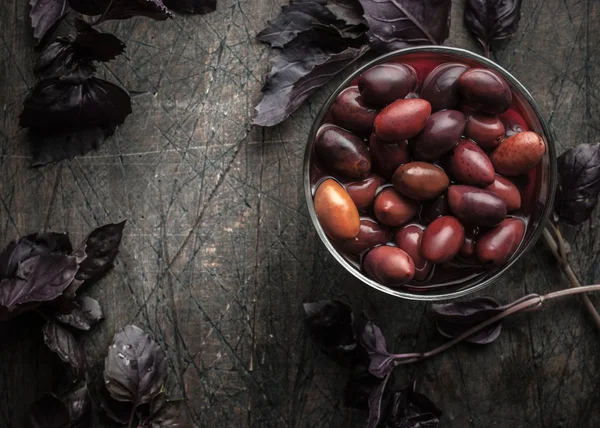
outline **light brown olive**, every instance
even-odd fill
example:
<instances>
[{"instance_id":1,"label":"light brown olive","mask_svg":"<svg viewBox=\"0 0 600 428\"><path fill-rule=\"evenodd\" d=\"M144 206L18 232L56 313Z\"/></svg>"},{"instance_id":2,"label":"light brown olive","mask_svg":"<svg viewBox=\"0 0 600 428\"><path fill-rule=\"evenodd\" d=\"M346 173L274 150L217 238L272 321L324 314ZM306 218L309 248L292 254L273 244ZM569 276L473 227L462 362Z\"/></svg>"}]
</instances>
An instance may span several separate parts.
<instances>
[{"instance_id":1,"label":"light brown olive","mask_svg":"<svg viewBox=\"0 0 600 428\"><path fill-rule=\"evenodd\" d=\"M367 253L364 259L363 266L368 276L384 285L392 287L396 286L400 286L408 282L414 277L415 267L412 259L406 252L396 247L388 246L383 246L374 248Z\"/></svg>"},{"instance_id":2,"label":"light brown olive","mask_svg":"<svg viewBox=\"0 0 600 428\"><path fill-rule=\"evenodd\" d=\"M399 192L408 197L417 200L426 200L433 199L440 195L449 185L449 179L445 172L440 168L434 165L424 162L410 162L399 167L393 175L393 182L394 186Z\"/></svg>"},{"instance_id":3,"label":"light brown olive","mask_svg":"<svg viewBox=\"0 0 600 428\"><path fill-rule=\"evenodd\" d=\"M327 179L319 185L316 191L314 199L314 208L320 223L323 229L328 236L335 240L344 240L353 238L358 235L360 227L360 219L358 211L354 203L344 188L338 182L333 179Z\"/></svg>"},{"instance_id":4,"label":"light brown olive","mask_svg":"<svg viewBox=\"0 0 600 428\"><path fill-rule=\"evenodd\" d=\"M530 131L526 131L515 134L504 140L492 154L491 159L495 169L498 173L509 176L515 176L527 173L531 169L535 167L543 158L545 151L545 143L539 135Z\"/></svg>"}]
</instances>

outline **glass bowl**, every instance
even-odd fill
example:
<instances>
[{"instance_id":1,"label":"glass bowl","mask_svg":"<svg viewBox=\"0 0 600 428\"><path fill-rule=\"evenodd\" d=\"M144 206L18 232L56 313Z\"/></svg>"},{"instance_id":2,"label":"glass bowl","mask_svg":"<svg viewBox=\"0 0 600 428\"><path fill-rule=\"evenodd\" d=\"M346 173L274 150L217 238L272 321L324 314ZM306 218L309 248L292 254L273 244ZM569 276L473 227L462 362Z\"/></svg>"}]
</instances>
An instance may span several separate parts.
<instances>
[{"instance_id":1,"label":"glass bowl","mask_svg":"<svg viewBox=\"0 0 600 428\"><path fill-rule=\"evenodd\" d=\"M310 216L320 238L333 257L349 272L365 284L385 293L405 299L427 301L452 299L468 295L484 288L499 278L526 253L530 250L541 235L552 210L557 177L556 154L553 138L536 102L524 86L506 70L495 63L484 57L463 49L439 46L424 46L399 50L380 56L357 70L342 83L331 95L317 116L310 131L304 157L303 181L304 191ZM422 285L413 282L403 286L391 288L368 277L360 270L360 263L339 252L325 233L316 215L313 203L314 190L318 187L311 180L311 167L314 154L313 145L317 133L337 96L365 71L377 64L390 63L429 64L430 68L440 63L449 62L458 62L474 67L488 68L502 75L510 85L513 96L513 107L522 116L529 129L539 134L546 143L547 150L542 160L536 168L534 187L529 205L529 215L525 234L518 249L506 264L498 268L485 270L466 275ZM424 76L419 76L421 83Z\"/></svg>"}]
</instances>

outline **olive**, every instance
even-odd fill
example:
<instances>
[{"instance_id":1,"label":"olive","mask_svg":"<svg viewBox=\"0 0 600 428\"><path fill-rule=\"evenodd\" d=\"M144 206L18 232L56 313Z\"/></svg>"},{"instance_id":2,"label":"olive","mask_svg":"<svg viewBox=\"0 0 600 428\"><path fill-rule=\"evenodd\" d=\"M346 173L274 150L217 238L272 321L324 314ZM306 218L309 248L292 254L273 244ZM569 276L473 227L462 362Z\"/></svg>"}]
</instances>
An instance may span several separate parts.
<instances>
[{"instance_id":1,"label":"olive","mask_svg":"<svg viewBox=\"0 0 600 428\"><path fill-rule=\"evenodd\" d=\"M484 234L479 239L476 245L476 254L480 261L484 264L496 267L504 265L512 256L518 248L523 238L525 230L525 224L521 219L515 218L507 218L494 228Z\"/></svg>"},{"instance_id":2,"label":"olive","mask_svg":"<svg viewBox=\"0 0 600 428\"><path fill-rule=\"evenodd\" d=\"M363 266L368 276L384 285L393 287L402 285L408 282L414 277L415 271L415 267L412 259L406 252L396 247L383 245L372 249L365 255Z\"/></svg>"},{"instance_id":3,"label":"olive","mask_svg":"<svg viewBox=\"0 0 600 428\"><path fill-rule=\"evenodd\" d=\"M373 134L369 141L369 149L371 156L373 169L374 167L380 175L388 180L391 180L393 174L399 166L410 161L410 156L408 144L406 140L395 143L384 142L379 139Z\"/></svg>"},{"instance_id":4,"label":"olive","mask_svg":"<svg viewBox=\"0 0 600 428\"><path fill-rule=\"evenodd\" d=\"M465 129L465 137L466 137L474 141L485 150L493 150L504 140L505 129L504 125L498 116L478 112L468 115L467 123Z\"/></svg>"},{"instance_id":5,"label":"olive","mask_svg":"<svg viewBox=\"0 0 600 428\"><path fill-rule=\"evenodd\" d=\"M462 185L453 185L448 188L448 201L451 212L463 222L468 225L490 227L499 224L506 216L507 211L505 202L501 197L494 193L477 187Z\"/></svg>"},{"instance_id":6,"label":"olive","mask_svg":"<svg viewBox=\"0 0 600 428\"><path fill-rule=\"evenodd\" d=\"M417 135L424 127L431 112L431 106L426 100L415 98L397 100L383 109L376 117L374 127L376 136L384 141L397 142L411 138Z\"/></svg>"},{"instance_id":7,"label":"olive","mask_svg":"<svg viewBox=\"0 0 600 428\"><path fill-rule=\"evenodd\" d=\"M315 152L332 171L343 176L357 178L366 178L369 174L371 167L371 158L367 146L362 139L343 129L333 125L325 125L319 132L314 145Z\"/></svg>"},{"instance_id":8,"label":"olive","mask_svg":"<svg viewBox=\"0 0 600 428\"><path fill-rule=\"evenodd\" d=\"M454 110L444 110L432 114L427 120L425 127L414 139L414 156L416 160L432 161L437 159L452 149L460 140L466 125L466 117L462 112Z\"/></svg>"},{"instance_id":9,"label":"olive","mask_svg":"<svg viewBox=\"0 0 600 428\"><path fill-rule=\"evenodd\" d=\"M344 188L335 179L327 179L319 185L316 191L314 199L314 208L320 223L323 229L328 236L335 240L344 240L353 238L358 235L360 228L360 219L358 211L354 203Z\"/></svg>"},{"instance_id":10,"label":"olive","mask_svg":"<svg viewBox=\"0 0 600 428\"><path fill-rule=\"evenodd\" d=\"M452 216L444 216L435 220L427 226L423 235L421 247L421 255L427 260L433 263L443 263L448 261L455 257L458 253L463 244L465 236L464 227L458 219Z\"/></svg>"},{"instance_id":11,"label":"olive","mask_svg":"<svg viewBox=\"0 0 600 428\"><path fill-rule=\"evenodd\" d=\"M448 161L450 175L457 181L463 184L467 184L484 187L493 183L495 179L495 172L491 161L483 150L476 144L469 140L464 139L454 148Z\"/></svg>"},{"instance_id":12,"label":"olive","mask_svg":"<svg viewBox=\"0 0 600 428\"><path fill-rule=\"evenodd\" d=\"M376 218L385 225L393 227L399 226L413 219L418 213L419 203L400 194L393 187L387 187L380 192L375 199L374 208L374 213Z\"/></svg>"},{"instance_id":13,"label":"olive","mask_svg":"<svg viewBox=\"0 0 600 428\"><path fill-rule=\"evenodd\" d=\"M408 197L417 200L426 200L433 199L440 195L449 186L449 179L445 172L440 168L434 165L424 162L409 162L401 166L397 169L393 176L393 182L394 186L399 192Z\"/></svg>"},{"instance_id":14,"label":"olive","mask_svg":"<svg viewBox=\"0 0 600 428\"><path fill-rule=\"evenodd\" d=\"M458 79L458 84L460 93L467 107L487 113L494 114L500 114L506 111L510 108L512 101L512 94L509 86L506 80L491 70L480 68L472 68L461 75Z\"/></svg>"},{"instance_id":15,"label":"olive","mask_svg":"<svg viewBox=\"0 0 600 428\"><path fill-rule=\"evenodd\" d=\"M390 64L376 65L363 73L358 80L358 88L365 102L369 105L376 107L383 107L399 99L405 98L415 87L417 83L417 75L412 67L401 64Z\"/></svg>"},{"instance_id":16,"label":"olive","mask_svg":"<svg viewBox=\"0 0 600 428\"><path fill-rule=\"evenodd\" d=\"M455 109L459 104L459 100L458 79L469 67L463 64L455 63L445 63L438 66L433 70L429 74L424 81L421 93L421 98L428 101L434 111L446 109Z\"/></svg>"},{"instance_id":17,"label":"olive","mask_svg":"<svg viewBox=\"0 0 600 428\"><path fill-rule=\"evenodd\" d=\"M346 89L340 93L334 102L331 108L331 113L335 123L344 128L363 136L368 136L372 131L375 119L378 114L378 110L372 108L366 105L357 87L353 86Z\"/></svg>"},{"instance_id":18,"label":"olive","mask_svg":"<svg viewBox=\"0 0 600 428\"><path fill-rule=\"evenodd\" d=\"M360 222L360 229L357 236L348 240L345 240L336 242L338 248L342 251L356 255L360 254L367 250L376 246L386 244L391 238L391 233L388 228L380 224L375 220L368 217L361 217Z\"/></svg>"}]
</instances>

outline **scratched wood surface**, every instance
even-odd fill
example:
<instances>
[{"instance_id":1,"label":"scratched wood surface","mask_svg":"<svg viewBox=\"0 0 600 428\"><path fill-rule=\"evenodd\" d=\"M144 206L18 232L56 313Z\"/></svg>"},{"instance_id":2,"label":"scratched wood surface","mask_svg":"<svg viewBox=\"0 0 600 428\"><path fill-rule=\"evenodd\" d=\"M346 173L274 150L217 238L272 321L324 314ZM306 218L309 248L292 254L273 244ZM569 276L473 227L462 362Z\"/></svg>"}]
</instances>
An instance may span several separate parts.
<instances>
[{"instance_id":1,"label":"scratched wood surface","mask_svg":"<svg viewBox=\"0 0 600 428\"><path fill-rule=\"evenodd\" d=\"M341 269L327 253L311 226L301 188L301 165L306 135L319 107L341 77L314 96L282 126L246 131L273 53L253 39L267 19L274 17L285 0L220 0L216 13L161 22L139 19L103 24L127 43L126 57L111 63L99 73L135 92L134 113L101 150L85 157L39 169L30 169L25 134L16 125L22 102L35 81L31 68L35 59L26 0L2 0L0 14L0 244L37 230L68 231L77 242L96 225L128 219L117 267L87 293L101 301L107 319L82 338L89 358L99 370L114 332L132 322L155 334L170 359L169 391L186 399L186 413L200 427L361 427L366 415L344 408L342 395L346 374L319 353L302 328L301 302L335 297L366 311L380 323L394 351L425 350L442 343L428 315L427 305L393 299L364 287ZM500 339L487 347L461 346L430 361L398 372L400 379L420 378L420 388L444 410L442 427L600 427L600 339L578 298L552 303L541 312L509 320ZM593 0L524 0L519 31L494 57L529 88L555 132L559 152L578 143L600 142L600 2ZM26 318L0 326L0 427L27 427L27 409L35 397L58 386L65 369L42 343L39 320ZM541 244L487 292L506 302L527 293L554 290L568 286L548 251ZM599 213L595 213L590 223L567 232L572 243L572 259L583 282L592 284L600 279ZM462 0L453 2L451 37L446 44L480 51L462 24ZM113 426L101 419L96 426Z\"/></svg>"}]
</instances>

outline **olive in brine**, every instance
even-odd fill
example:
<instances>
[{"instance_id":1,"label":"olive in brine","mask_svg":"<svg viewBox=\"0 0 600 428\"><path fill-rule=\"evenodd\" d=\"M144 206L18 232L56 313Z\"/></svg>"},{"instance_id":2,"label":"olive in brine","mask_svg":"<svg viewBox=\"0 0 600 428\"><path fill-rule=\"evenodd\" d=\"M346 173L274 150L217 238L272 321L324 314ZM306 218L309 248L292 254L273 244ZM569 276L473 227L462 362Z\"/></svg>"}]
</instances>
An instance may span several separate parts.
<instances>
[{"instance_id":1,"label":"olive in brine","mask_svg":"<svg viewBox=\"0 0 600 428\"><path fill-rule=\"evenodd\" d=\"M433 199L440 195L449 186L449 179L445 172L440 168L430 163L416 161L405 164L399 167L393 175L393 185L399 192L408 197L420 201Z\"/></svg>"},{"instance_id":2,"label":"olive in brine","mask_svg":"<svg viewBox=\"0 0 600 428\"><path fill-rule=\"evenodd\" d=\"M433 114L428 118L424 128L413 141L414 147L414 156L416 160L431 161L436 160L449 151L458 143L465 129L466 121L466 117L462 112L454 110L444 110Z\"/></svg>"},{"instance_id":3,"label":"olive in brine","mask_svg":"<svg viewBox=\"0 0 600 428\"><path fill-rule=\"evenodd\" d=\"M388 180L391 180L393 174L399 166L404 164L410 161L410 156L408 142L406 140L395 143L390 143L382 141L372 134L369 143L369 151L371 155L372 162L372 166L380 175Z\"/></svg>"},{"instance_id":4,"label":"olive in brine","mask_svg":"<svg viewBox=\"0 0 600 428\"><path fill-rule=\"evenodd\" d=\"M505 133L505 129L504 125L498 116L485 114L486 113L473 113L468 115L467 122L465 129L465 136L474 141L485 150L493 150L503 141Z\"/></svg>"},{"instance_id":5,"label":"olive in brine","mask_svg":"<svg viewBox=\"0 0 600 428\"><path fill-rule=\"evenodd\" d=\"M429 103L422 99L412 98L397 100L383 109L377 116L375 120L374 129L375 135L382 140L392 142L396 142L412 138L418 134L424 127L431 112L431 107Z\"/></svg>"},{"instance_id":6,"label":"olive in brine","mask_svg":"<svg viewBox=\"0 0 600 428\"><path fill-rule=\"evenodd\" d=\"M506 80L491 70L480 68L474 68L463 73L458 80L459 91L465 103L469 108L491 114L500 114L508 110L512 102L512 94L509 86Z\"/></svg>"},{"instance_id":7,"label":"olive in brine","mask_svg":"<svg viewBox=\"0 0 600 428\"><path fill-rule=\"evenodd\" d=\"M331 108L331 113L336 124L346 129L354 132L362 136L368 136L372 131L375 119L378 113L377 110L366 105L356 86L353 86L346 89L340 93L334 102Z\"/></svg>"},{"instance_id":8,"label":"olive in brine","mask_svg":"<svg viewBox=\"0 0 600 428\"><path fill-rule=\"evenodd\" d=\"M476 254L481 263L495 267L504 265L512 256L518 248L523 238L525 230L525 225L523 221L517 218L507 218L497 226L480 237L476 245Z\"/></svg>"},{"instance_id":9,"label":"olive in brine","mask_svg":"<svg viewBox=\"0 0 600 428\"><path fill-rule=\"evenodd\" d=\"M327 179L320 184L316 191L313 201L315 212L323 229L328 236L335 240L344 240L353 238L358 235L360 227L360 219L358 211L354 203L344 188L335 179Z\"/></svg>"},{"instance_id":10,"label":"olive in brine","mask_svg":"<svg viewBox=\"0 0 600 428\"><path fill-rule=\"evenodd\" d=\"M498 195L504 200L506 204L507 210L509 212L519 209L521 206L521 198L520 191L513 182L506 178L496 174L494 182L490 185L486 187L486 190L492 191Z\"/></svg>"},{"instance_id":11,"label":"olive in brine","mask_svg":"<svg viewBox=\"0 0 600 428\"><path fill-rule=\"evenodd\" d=\"M430 103L433 110L436 111L446 109L453 109L457 107L459 103L458 79L469 67L463 64L455 63L446 63L438 66L425 78L421 92L421 98L426 100Z\"/></svg>"},{"instance_id":12,"label":"olive in brine","mask_svg":"<svg viewBox=\"0 0 600 428\"><path fill-rule=\"evenodd\" d=\"M424 229L423 227L415 224L409 224L399 229L395 234L394 241L398 248L403 250L410 255L415 266L415 274L414 278L419 281L425 280L429 275L432 269L433 265L423 258L421 254L422 240Z\"/></svg>"},{"instance_id":13,"label":"olive in brine","mask_svg":"<svg viewBox=\"0 0 600 428\"><path fill-rule=\"evenodd\" d=\"M542 138L534 132L528 131L515 134L504 140L493 153L491 157L492 162L497 172L509 176L515 176L527 173L531 169L535 167L542 159L545 153L545 144Z\"/></svg>"},{"instance_id":14,"label":"olive in brine","mask_svg":"<svg viewBox=\"0 0 600 428\"><path fill-rule=\"evenodd\" d=\"M506 216L507 212L506 205L503 199L493 192L472 186L460 185L453 185L448 188L448 203L453 214L460 219L463 223L474 226L492 227L500 223Z\"/></svg>"},{"instance_id":15,"label":"olive in brine","mask_svg":"<svg viewBox=\"0 0 600 428\"><path fill-rule=\"evenodd\" d=\"M420 216L423 224L427 225L436 219L443 216L450 214L450 211L447 199L447 193L443 193L433 200L423 204Z\"/></svg>"},{"instance_id":16,"label":"olive in brine","mask_svg":"<svg viewBox=\"0 0 600 428\"><path fill-rule=\"evenodd\" d=\"M495 172L491 161L485 152L476 144L470 140L463 139L459 143L453 150L448 161L450 174L454 179L460 183L484 187L493 183L495 179Z\"/></svg>"},{"instance_id":17,"label":"olive in brine","mask_svg":"<svg viewBox=\"0 0 600 428\"><path fill-rule=\"evenodd\" d=\"M421 255L427 260L433 263L444 263L450 260L456 256L463 244L465 236L464 227L458 219L452 216L444 216L435 220L426 228L422 238L421 249Z\"/></svg>"},{"instance_id":18,"label":"olive in brine","mask_svg":"<svg viewBox=\"0 0 600 428\"><path fill-rule=\"evenodd\" d=\"M338 248L343 251L351 254L358 255L369 249L377 246L386 244L391 238L391 232L384 226L380 224L373 219L366 217L362 217L360 221L360 227L358 235L351 239L336 242Z\"/></svg>"},{"instance_id":19,"label":"olive in brine","mask_svg":"<svg viewBox=\"0 0 600 428\"><path fill-rule=\"evenodd\" d=\"M382 178L374 174L372 174L362 180L346 180L343 182L346 190L359 210L366 210L373 204L378 188L385 182Z\"/></svg>"},{"instance_id":20,"label":"olive in brine","mask_svg":"<svg viewBox=\"0 0 600 428\"><path fill-rule=\"evenodd\" d=\"M388 226L393 227L399 226L413 219L418 212L419 204L415 201L400 194L391 186L382 190L376 197L373 210L376 218L382 223Z\"/></svg>"},{"instance_id":21,"label":"olive in brine","mask_svg":"<svg viewBox=\"0 0 600 428\"><path fill-rule=\"evenodd\" d=\"M412 258L404 251L396 247L388 246L383 246L374 248L367 253L364 259L363 266L368 276L384 285L393 287L402 285L408 282L414 277L415 271L415 267Z\"/></svg>"},{"instance_id":22,"label":"olive in brine","mask_svg":"<svg viewBox=\"0 0 600 428\"><path fill-rule=\"evenodd\" d=\"M372 67L361 75L358 80L358 88L364 100L368 105L381 108L399 99L404 98L414 89L417 83L417 77L415 71L411 67L400 64L383 64Z\"/></svg>"},{"instance_id":23,"label":"olive in brine","mask_svg":"<svg viewBox=\"0 0 600 428\"><path fill-rule=\"evenodd\" d=\"M371 158L367 147L363 140L351 133L341 128L331 125L327 125L319 131L315 145L315 152L332 171L341 175L354 178L366 178L369 174L371 167Z\"/></svg>"}]
</instances>

